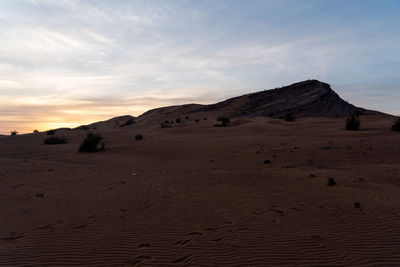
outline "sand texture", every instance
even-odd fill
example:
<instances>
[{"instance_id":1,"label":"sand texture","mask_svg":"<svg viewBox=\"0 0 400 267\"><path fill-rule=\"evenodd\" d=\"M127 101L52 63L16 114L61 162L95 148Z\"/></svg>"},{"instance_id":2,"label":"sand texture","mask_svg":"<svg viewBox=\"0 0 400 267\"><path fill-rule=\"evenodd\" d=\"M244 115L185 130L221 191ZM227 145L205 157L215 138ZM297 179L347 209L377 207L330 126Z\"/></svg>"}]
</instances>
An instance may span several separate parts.
<instances>
[{"instance_id":1,"label":"sand texture","mask_svg":"<svg viewBox=\"0 0 400 267\"><path fill-rule=\"evenodd\" d=\"M110 128L99 124L92 131L102 133L107 149L96 153L78 153L78 147L85 135L86 130L58 130L55 136L66 136L70 143L59 145L44 145L45 133L0 137L0 266L294 266L400 266L400 134L389 130L393 119L384 115L361 116L361 131L344 131L344 118L303 118L293 123L271 118L232 118L230 127L213 127L217 120L209 114L207 119L191 117L170 128L161 128L159 123L136 123L122 127ZM337 186L327 186L329 178L334 178ZM143 134L144 140L134 140L137 133Z\"/></svg>"}]
</instances>

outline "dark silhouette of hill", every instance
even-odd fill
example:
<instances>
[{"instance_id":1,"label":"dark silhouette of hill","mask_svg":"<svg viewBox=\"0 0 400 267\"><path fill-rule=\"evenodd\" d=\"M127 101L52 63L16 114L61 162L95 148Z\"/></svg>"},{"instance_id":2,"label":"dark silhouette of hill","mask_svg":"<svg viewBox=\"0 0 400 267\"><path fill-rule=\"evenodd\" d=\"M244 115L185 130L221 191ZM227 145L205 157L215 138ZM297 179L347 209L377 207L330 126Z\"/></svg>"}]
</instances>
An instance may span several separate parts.
<instances>
[{"instance_id":1,"label":"dark silhouette of hill","mask_svg":"<svg viewBox=\"0 0 400 267\"><path fill-rule=\"evenodd\" d=\"M270 117L283 118L286 114L291 114L298 118L301 117L343 117L354 114L359 115L370 115L385 114L380 112L357 107L343 100L335 91L331 89L330 85L316 80L307 80L287 86L248 94L232 98L213 104L208 105L196 104L189 104L170 106L152 109L137 117L126 115L112 118L108 120L80 126L74 129L88 130L99 128L116 128L128 126L140 122L160 122L166 119L175 120L175 118L183 118L187 116L192 118L213 117L223 116L228 117Z\"/></svg>"},{"instance_id":2,"label":"dark silhouette of hill","mask_svg":"<svg viewBox=\"0 0 400 267\"><path fill-rule=\"evenodd\" d=\"M150 110L138 117L139 121L168 117L172 118L178 116L209 112L230 117L236 117L243 116L252 117L259 116L282 117L289 113L293 114L297 117L342 117L353 114L366 115L381 114L380 112L369 110L355 106L341 99L339 95L331 89L330 85L316 80L307 80L284 87L262 91L232 98L215 104L208 105L192 104L164 107Z\"/></svg>"},{"instance_id":3,"label":"dark silhouette of hill","mask_svg":"<svg viewBox=\"0 0 400 267\"><path fill-rule=\"evenodd\" d=\"M96 122L91 124L85 125L80 126L74 129L81 130L89 130L99 128L112 128L123 127L131 125L135 123L136 123L136 118L132 116L128 115L122 115L124 116L120 116L116 117L103 121Z\"/></svg>"}]
</instances>

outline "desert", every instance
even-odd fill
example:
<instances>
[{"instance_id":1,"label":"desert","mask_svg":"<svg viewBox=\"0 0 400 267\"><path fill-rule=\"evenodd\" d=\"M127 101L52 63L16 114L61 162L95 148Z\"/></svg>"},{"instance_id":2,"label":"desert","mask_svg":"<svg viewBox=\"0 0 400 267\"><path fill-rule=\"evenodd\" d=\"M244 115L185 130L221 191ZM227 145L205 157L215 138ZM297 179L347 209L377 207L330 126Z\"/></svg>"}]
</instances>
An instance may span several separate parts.
<instances>
[{"instance_id":1,"label":"desert","mask_svg":"<svg viewBox=\"0 0 400 267\"><path fill-rule=\"evenodd\" d=\"M194 267L400 267L400 1L392 0L129 0L0 0L0 267L112 267L116 266L165 267L183 266Z\"/></svg>"},{"instance_id":2,"label":"desert","mask_svg":"<svg viewBox=\"0 0 400 267\"><path fill-rule=\"evenodd\" d=\"M46 145L42 142L48 136L46 132L0 137L0 144L0 199L2 214L0 221L0 266L130 266L397 266L400 261L400 218L399 201L400 191L399 132L389 130L393 122L393 116L371 111L372 115L359 115L361 125L359 131L346 131L344 117L311 117L307 110L313 110L313 103L302 109L305 115L290 122L278 117L239 115L231 117L227 127L215 127L220 109L200 111L191 109L179 115L180 123L176 122L178 112L185 110L187 106L169 108L153 111L137 118L124 116L74 129L56 129L54 135L68 138L68 144ZM79 153L78 148L88 132L100 133L106 144L104 150L93 153ZM170 127L159 127L167 119ZM328 186L330 179L334 180L334 186ZM230 113L226 107L223 112Z\"/></svg>"}]
</instances>

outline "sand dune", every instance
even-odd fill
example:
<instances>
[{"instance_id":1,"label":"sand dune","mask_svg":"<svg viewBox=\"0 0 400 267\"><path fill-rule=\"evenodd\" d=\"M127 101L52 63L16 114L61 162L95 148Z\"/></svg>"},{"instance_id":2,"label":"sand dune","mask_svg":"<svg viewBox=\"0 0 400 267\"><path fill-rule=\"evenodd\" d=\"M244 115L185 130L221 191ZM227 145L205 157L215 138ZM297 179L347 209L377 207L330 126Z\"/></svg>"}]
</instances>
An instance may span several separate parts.
<instances>
[{"instance_id":1,"label":"sand dune","mask_svg":"<svg viewBox=\"0 0 400 267\"><path fill-rule=\"evenodd\" d=\"M400 135L389 130L392 120L385 116L361 116L362 130L353 132L344 130L343 118L308 118L292 123L270 118L241 118L232 120L231 127L212 127L216 119L211 117L198 123L188 120L163 130L158 124L138 123L125 127L96 129L105 137L106 151L90 154L78 153L77 149L86 132L82 130L59 130L56 135L69 137L69 144L49 146L43 145L44 133L0 138L0 199L2 214L0 218L0 266L64 266L68 265L89 266L347 266L398 266L400 259L400 164L398 157L400 150ZM338 186L327 187L327 178L334 178ZM138 133L143 134L144 140L136 141L134 137ZM360 208L353 207L355 202L360 202Z\"/></svg>"}]
</instances>

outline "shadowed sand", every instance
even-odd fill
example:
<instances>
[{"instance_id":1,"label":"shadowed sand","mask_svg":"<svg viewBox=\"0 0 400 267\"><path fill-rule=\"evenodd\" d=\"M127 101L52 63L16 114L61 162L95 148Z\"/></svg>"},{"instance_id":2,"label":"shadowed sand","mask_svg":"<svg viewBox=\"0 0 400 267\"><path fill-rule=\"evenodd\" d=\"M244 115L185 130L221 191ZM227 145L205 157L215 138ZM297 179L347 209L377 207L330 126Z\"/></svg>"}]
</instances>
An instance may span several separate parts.
<instances>
[{"instance_id":1,"label":"shadowed sand","mask_svg":"<svg viewBox=\"0 0 400 267\"><path fill-rule=\"evenodd\" d=\"M233 119L230 127L212 127L216 122L214 117L199 121L185 120L171 128L161 129L159 124L139 123L116 129L98 128L107 144L105 151L91 154L78 153L77 149L86 132L82 130L58 130L57 135L69 137L69 144L48 146L42 144L47 136L43 133L0 138L0 266L34 265L49 266L77 265L82 266L113 266L126 265L151 266L398 266L400 259L400 135L389 130L392 117L377 115L373 116L361 116L361 131L344 131L344 118L305 118L293 123L270 118ZM337 186L327 187L328 178L334 178ZM135 137L140 132L145 139L136 142Z\"/></svg>"}]
</instances>

